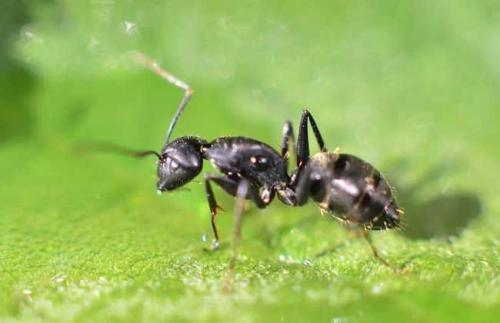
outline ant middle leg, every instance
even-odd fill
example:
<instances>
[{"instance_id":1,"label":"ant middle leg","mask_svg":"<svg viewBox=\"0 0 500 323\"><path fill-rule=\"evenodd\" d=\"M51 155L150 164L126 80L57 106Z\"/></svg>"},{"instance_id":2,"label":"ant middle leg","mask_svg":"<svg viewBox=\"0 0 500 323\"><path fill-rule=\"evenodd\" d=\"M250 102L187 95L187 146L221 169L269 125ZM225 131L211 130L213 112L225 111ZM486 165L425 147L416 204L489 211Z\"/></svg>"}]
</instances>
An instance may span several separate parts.
<instances>
[{"instance_id":1,"label":"ant middle leg","mask_svg":"<svg viewBox=\"0 0 500 323\"><path fill-rule=\"evenodd\" d=\"M209 174L206 174L204 180L205 178L205 185L206 193L211 215L211 224L214 236L214 239L212 247L215 249L219 246L219 236L217 227L216 222L217 209L224 210L217 203L213 190L210 184L210 181L213 181L219 185L221 185L221 182L225 181L226 177ZM234 183L225 183L228 185L232 185Z\"/></svg>"},{"instance_id":2,"label":"ant middle leg","mask_svg":"<svg viewBox=\"0 0 500 323\"><path fill-rule=\"evenodd\" d=\"M225 175L205 174L205 185L207 197L211 215L211 223L215 239L213 245L214 250L219 246L219 235L216 222L217 209L224 210L217 203L210 181L214 183L220 187L230 195L238 197L238 189L241 181L231 178ZM272 200L273 194L266 200L264 200L260 197L257 189L249 184L247 184L248 187L245 192L244 199L251 199L256 204L258 208L265 208Z\"/></svg>"}]
</instances>

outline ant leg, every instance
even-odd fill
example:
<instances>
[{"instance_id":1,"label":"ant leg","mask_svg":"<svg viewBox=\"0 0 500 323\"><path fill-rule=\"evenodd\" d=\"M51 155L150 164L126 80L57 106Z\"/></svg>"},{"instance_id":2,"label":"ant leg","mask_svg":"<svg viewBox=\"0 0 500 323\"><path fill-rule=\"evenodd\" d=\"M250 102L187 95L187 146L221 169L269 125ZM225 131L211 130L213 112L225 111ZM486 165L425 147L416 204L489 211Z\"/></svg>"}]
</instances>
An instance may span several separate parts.
<instances>
[{"instance_id":1,"label":"ant leg","mask_svg":"<svg viewBox=\"0 0 500 323\"><path fill-rule=\"evenodd\" d=\"M241 237L242 216L244 211L244 203L247 196L250 191L249 184L247 180L243 179L238 184L236 192L236 203L234 213L234 222L232 242L232 255L229 262L228 271L224 280L224 284L223 289L226 293L230 291L234 275L238 253L238 248Z\"/></svg>"},{"instance_id":2,"label":"ant leg","mask_svg":"<svg viewBox=\"0 0 500 323\"><path fill-rule=\"evenodd\" d=\"M327 150L327 148L325 146L324 141L317 125L311 113L307 110L305 110L304 113L308 118L312 128L316 140L321 152L326 152Z\"/></svg>"},{"instance_id":3,"label":"ant leg","mask_svg":"<svg viewBox=\"0 0 500 323\"><path fill-rule=\"evenodd\" d=\"M290 121L286 121L283 127L282 138L281 155L285 161L285 170L287 174L288 172L288 162L290 155L289 150L292 146L295 150L295 138L293 130L293 127Z\"/></svg>"},{"instance_id":4,"label":"ant leg","mask_svg":"<svg viewBox=\"0 0 500 323\"><path fill-rule=\"evenodd\" d=\"M158 63L142 54L141 52L135 51L132 53L134 59L138 62L146 66L152 71L163 79L177 87L184 90L184 95L181 101L178 106L174 116L170 123L168 128L164 145L166 145L169 141L174 128L180 116L190 100L194 92L189 85L172 74L166 70L162 69Z\"/></svg>"},{"instance_id":5,"label":"ant leg","mask_svg":"<svg viewBox=\"0 0 500 323\"><path fill-rule=\"evenodd\" d=\"M361 234L365 239L369 245L372 253L374 257L384 265L394 270L395 269L391 264L381 257L380 256L375 245L374 245L370 235L369 234L368 230L366 228L362 228L361 230Z\"/></svg>"},{"instance_id":6,"label":"ant leg","mask_svg":"<svg viewBox=\"0 0 500 323\"><path fill-rule=\"evenodd\" d=\"M236 202L234 214L235 219L233 235L233 251L234 253L233 258L236 254L237 245L238 245L241 238L242 215L244 211L244 202L248 192L249 192L249 184L247 180L243 180L238 184L236 198Z\"/></svg>"},{"instance_id":7,"label":"ant leg","mask_svg":"<svg viewBox=\"0 0 500 323\"><path fill-rule=\"evenodd\" d=\"M348 245L348 242L342 242L338 244L337 244L334 246L326 249L316 254L315 257L318 258L328 255L328 254L336 252L341 249Z\"/></svg>"},{"instance_id":8,"label":"ant leg","mask_svg":"<svg viewBox=\"0 0 500 323\"><path fill-rule=\"evenodd\" d=\"M232 252L233 252L229 266L230 270L234 269L236 263L238 247L241 239L241 235L242 217L244 210L244 202L248 192L249 192L249 182L243 179L243 180L239 182L237 189L236 198L236 203L234 213L234 225L232 241Z\"/></svg>"},{"instance_id":9,"label":"ant leg","mask_svg":"<svg viewBox=\"0 0 500 323\"><path fill-rule=\"evenodd\" d=\"M217 203L210 182L213 182L220 187L229 194L233 196L238 196L238 189L239 185L237 181L227 176L223 175L205 174L205 184L206 192L211 214L211 223L214 234L215 239L214 244L214 248L217 248L219 244L219 237L218 230L216 225L216 221L217 209L222 209ZM247 188L244 198L250 198L256 204L258 208L263 208L267 206L272 200L273 195L271 195L269 199L264 201L259 195L258 190L252 186L249 187L251 188Z\"/></svg>"},{"instance_id":10,"label":"ant leg","mask_svg":"<svg viewBox=\"0 0 500 323\"><path fill-rule=\"evenodd\" d=\"M305 164L309 158L310 154L309 150L308 131L308 122L310 123L317 142L321 152L326 152L327 148L325 146L324 141L314 119L308 110L304 110L301 117L297 142L297 166L300 168L304 167Z\"/></svg>"},{"instance_id":11,"label":"ant leg","mask_svg":"<svg viewBox=\"0 0 500 323\"><path fill-rule=\"evenodd\" d=\"M308 164L304 167L299 169L296 179L297 182L295 186L296 198L296 202L298 206L304 205L307 201L309 197L312 184L311 175L311 168Z\"/></svg>"},{"instance_id":12,"label":"ant leg","mask_svg":"<svg viewBox=\"0 0 500 323\"><path fill-rule=\"evenodd\" d=\"M205 180L205 187L209 206L211 215L211 224L214 235L214 239L213 248L217 248L219 245L219 236L217 227L216 222L217 209L223 210L217 203L210 183L211 179L213 182L218 176L210 174L206 174L204 178Z\"/></svg>"}]
</instances>

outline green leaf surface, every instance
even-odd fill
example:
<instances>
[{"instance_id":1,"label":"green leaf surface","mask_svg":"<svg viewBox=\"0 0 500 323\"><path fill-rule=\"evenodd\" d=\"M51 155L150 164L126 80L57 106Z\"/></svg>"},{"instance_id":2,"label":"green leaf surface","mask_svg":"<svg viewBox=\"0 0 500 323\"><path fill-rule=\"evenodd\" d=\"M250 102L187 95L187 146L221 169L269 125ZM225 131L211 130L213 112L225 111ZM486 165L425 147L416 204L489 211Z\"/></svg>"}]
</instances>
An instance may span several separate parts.
<instances>
[{"instance_id":1,"label":"green leaf surface","mask_svg":"<svg viewBox=\"0 0 500 323\"><path fill-rule=\"evenodd\" d=\"M252 322L495 322L500 315L500 199L498 194L500 153L500 4L496 1L274 1L4 1L0 20L0 321L69 322L203 321ZM212 236L202 174L182 191L156 196L154 159L135 160L111 154L91 153L84 148L91 142L109 142L136 149L160 149L168 123L183 93L128 58L130 50L140 50L189 83L196 93L174 132L174 136L193 134L209 139L225 135L250 135L279 149L282 124L289 119L296 125L304 106L314 114L329 149L355 154L375 165L389 179L406 214L402 230L373 233L373 239L383 257L403 271L393 271L373 258L364 240L355 238L338 222L321 214L313 202L301 208L288 208L277 201L263 211L251 206L245 215L242 240L234 274L229 271L233 200L217 189L216 197L225 210L218 218L223 241L221 251L207 252ZM340 246L320 258L316 255L335 246ZM216 172L207 162L203 172Z\"/></svg>"}]
</instances>

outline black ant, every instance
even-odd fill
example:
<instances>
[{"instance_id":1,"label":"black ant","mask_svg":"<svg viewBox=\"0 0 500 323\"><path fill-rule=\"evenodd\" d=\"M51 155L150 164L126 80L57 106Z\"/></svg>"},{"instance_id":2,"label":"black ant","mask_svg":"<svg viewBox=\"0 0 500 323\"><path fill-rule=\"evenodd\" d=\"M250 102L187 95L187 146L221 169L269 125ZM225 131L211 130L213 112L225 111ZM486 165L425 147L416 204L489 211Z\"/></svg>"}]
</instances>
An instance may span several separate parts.
<instances>
[{"instance_id":1,"label":"black ant","mask_svg":"<svg viewBox=\"0 0 500 323\"><path fill-rule=\"evenodd\" d=\"M285 204L291 206L303 206L310 197L319 204L321 212L331 213L343 222L357 225L362 228L363 235L370 244L374 256L387 265L379 256L368 235L368 230L392 229L399 226L402 210L398 208L391 189L384 177L370 164L355 156L328 151L313 116L307 109L302 112L296 146L291 121L284 122L281 153L268 145L255 139L243 137L219 137L212 141L193 136L184 136L170 141L171 134L181 114L189 102L193 92L189 85L163 69L155 62L140 53L135 53L135 58L168 82L184 90L185 94L168 128L165 142L161 152L147 151L134 153L135 156L155 155L158 159L157 170L157 190L161 193L176 190L195 178L202 170L203 160L209 160L222 174L205 173L204 180L211 217L211 223L215 239L214 247L218 246L219 236L216 224L216 217L218 206L211 185L216 184L229 194L237 198L233 244L239 240L244 199L252 200L259 208L264 208L271 203L276 195ZM320 152L311 156L309 151L308 124L310 124L319 148ZM295 170L288 174L289 151L291 146L295 147L297 164Z\"/></svg>"}]
</instances>

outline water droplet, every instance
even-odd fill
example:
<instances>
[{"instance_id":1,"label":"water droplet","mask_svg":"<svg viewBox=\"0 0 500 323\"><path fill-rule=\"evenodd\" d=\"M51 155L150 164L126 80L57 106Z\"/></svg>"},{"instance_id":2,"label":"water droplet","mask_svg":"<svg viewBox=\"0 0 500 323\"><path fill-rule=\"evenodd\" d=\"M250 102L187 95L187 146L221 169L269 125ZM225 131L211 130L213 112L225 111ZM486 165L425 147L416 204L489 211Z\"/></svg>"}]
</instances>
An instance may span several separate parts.
<instances>
[{"instance_id":1,"label":"water droplet","mask_svg":"<svg viewBox=\"0 0 500 323\"><path fill-rule=\"evenodd\" d=\"M125 33L129 35L133 35L133 34L137 33L137 27L136 23L130 22L132 21L125 20L122 24L123 29Z\"/></svg>"}]
</instances>

